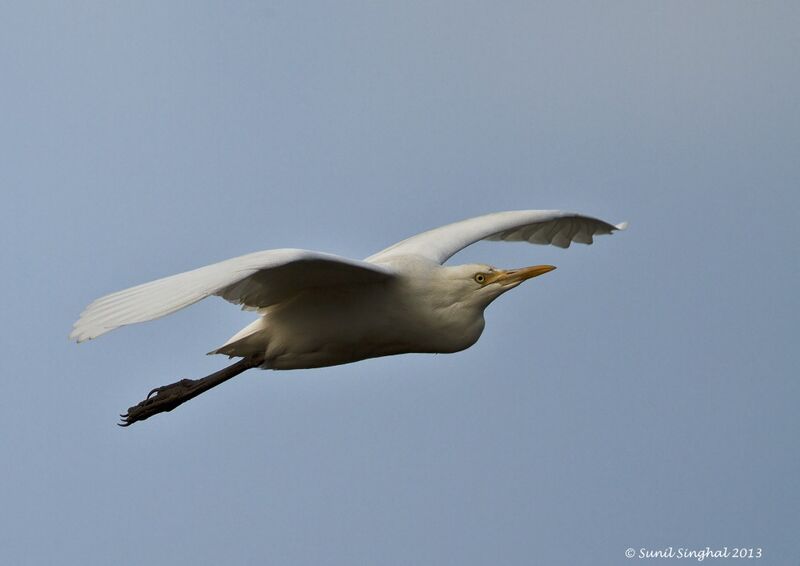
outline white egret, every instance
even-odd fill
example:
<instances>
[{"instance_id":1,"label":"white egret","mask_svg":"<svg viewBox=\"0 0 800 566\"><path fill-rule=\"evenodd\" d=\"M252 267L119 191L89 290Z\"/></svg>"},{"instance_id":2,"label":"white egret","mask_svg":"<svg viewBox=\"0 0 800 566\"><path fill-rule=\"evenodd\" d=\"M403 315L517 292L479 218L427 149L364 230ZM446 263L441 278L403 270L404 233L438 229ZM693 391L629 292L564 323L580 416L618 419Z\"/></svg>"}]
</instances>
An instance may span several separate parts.
<instances>
[{"instance_id":1,"label":"white egret","mask_svg":"<svg viewBox=\"0 0 800 566\"><path fill-rule=\"evenodd\" d=\"M476 342L484 329L483 310L500 295L529 279L554 270L555 266L545 265L505 270L482 264L447 266L441 265L460 250L479 240L525 241L568 248L571 242L591 244L594 236L625 229L626 223L613 225L593 217L553 210L526 210L494 213L457 222L413 236L360 261L320 252L297 249L277 249L252 253L126 289L95 300L84 310L69 336L80 343L122 326L163 317L214 294L259 314L259 318L210 353L242 358L236 363L202 379L181 381L152 390L145 399L122 416L124 427L177 406L250 368L282 370L328 366L401 353L453 353L467 348Z\"/></svg>"}]
</instances>

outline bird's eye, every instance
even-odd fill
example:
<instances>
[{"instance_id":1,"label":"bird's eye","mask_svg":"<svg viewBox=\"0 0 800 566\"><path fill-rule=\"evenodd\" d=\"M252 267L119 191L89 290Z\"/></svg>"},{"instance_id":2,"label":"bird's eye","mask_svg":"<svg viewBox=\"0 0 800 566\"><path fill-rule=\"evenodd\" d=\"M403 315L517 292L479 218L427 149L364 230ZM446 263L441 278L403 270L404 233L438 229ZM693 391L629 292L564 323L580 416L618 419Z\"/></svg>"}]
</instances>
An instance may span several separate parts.
<instances>
[{"instance_id":1,"label":"bird's eye","mask_svg":"<svg viewBox=\"0 0 800 566\"><path fill-rule=\"evenodd\" d=\"M486 278L484 274L480 273L479 273L474 276L474 279L477 283L482 284L485 282Z\"/></svg>"}]
</instances>

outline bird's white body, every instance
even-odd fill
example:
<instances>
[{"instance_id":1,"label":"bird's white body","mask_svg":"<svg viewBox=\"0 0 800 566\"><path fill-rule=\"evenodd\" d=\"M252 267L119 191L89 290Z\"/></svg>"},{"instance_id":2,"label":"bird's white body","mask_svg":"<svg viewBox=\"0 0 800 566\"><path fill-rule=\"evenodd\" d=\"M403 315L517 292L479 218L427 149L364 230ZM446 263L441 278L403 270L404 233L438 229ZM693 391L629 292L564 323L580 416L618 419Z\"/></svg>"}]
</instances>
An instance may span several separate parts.
<instances>
[{"instance_id":1,"label":"bird's white body","mask_svg":"<svg viewBox=\"0 0 800 566\"><path fill-rule=\"evenodd\" d=\"M591 244L594 235L609 234L624 227L574 213L532 210L495 213L457 222L406 239L362 261L307 250L281 249L253 253L127 289L98 299L85 309L70 336L79 342L97 337L120 326L159 318L214 294L259 313L260 317L213 352L257 361L262 368L291 369L335 365L378 356L415 352L449 353L463 350L476 342L484 328L483 311L496 297L527 279L553 269L550 265L505 272L480 264L443 267L443 263L459 250L481 239L519 241L568 247L571 242Z\"/></svg>"},{"instance_id":2,"label":"bird's white body","mask_svg":"<svg viewBox=\"0 0 800 566\"><path fill-rule=\"evenodd\" d=\"M415 256L403 256L387 264L402 275L372 284L306 290L285 301L261 310L261 317L235 335L224 345L213 352L238 357L264 357L263 367L274 369L310 368L348 363L368 358L405 353L451 353L465 349L477 341L484 327L483 311L490 301L478 299L474 294L465 295L457 284L477 287L463 268L442 267L426 258ZM463 301L464 295L473 300Z\"/></svg>"}]
</instances>

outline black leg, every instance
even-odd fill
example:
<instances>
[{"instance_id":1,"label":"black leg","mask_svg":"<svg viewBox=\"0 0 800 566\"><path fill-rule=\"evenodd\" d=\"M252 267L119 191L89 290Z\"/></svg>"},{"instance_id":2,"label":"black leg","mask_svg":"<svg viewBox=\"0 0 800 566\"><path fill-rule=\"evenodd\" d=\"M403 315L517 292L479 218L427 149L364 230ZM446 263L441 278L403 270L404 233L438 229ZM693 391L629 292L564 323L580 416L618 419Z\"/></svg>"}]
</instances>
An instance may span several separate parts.
<instances>
[{"instance_id":1,"label":"black leg","mask_svg":"<svg viewBox=\"0 0 800 566\"><path fill-rule=\"evenodd\" d=\"M198 380L183 379L174 383L153 389L144 400L134 406L130 407L126 413L121 415L122 421L119 426L127 427L136 422L144 420L158 413L171 411L185 402L247 370L259 366L264 360L247 358Z\"/></svg>"}]
</instances>

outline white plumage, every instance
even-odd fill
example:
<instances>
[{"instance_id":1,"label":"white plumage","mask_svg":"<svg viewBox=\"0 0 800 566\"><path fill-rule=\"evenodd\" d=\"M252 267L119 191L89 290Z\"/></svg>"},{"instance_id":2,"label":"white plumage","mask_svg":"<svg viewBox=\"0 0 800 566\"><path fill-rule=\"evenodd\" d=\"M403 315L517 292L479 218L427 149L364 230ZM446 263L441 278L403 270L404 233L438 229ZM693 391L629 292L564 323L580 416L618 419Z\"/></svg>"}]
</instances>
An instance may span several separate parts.
<instances>
[{"instance_id":1,"label":"white plumage","mask_svg":"<svg viewBox=\"0 0 800 566\"><path fill-rule=\"evenodd\" d=\"M379 262L389 257L400 255L421 255L442 264L459 251L473 243L483 240L527 241L531 243L545 245L550 244L567 249L572 242L592 244L594 236L607 234L627 228L627 223L613 225L599 219L574 213L554 210L525 210L493 213L460 221L427 231L402 241L369 257L366 261Z\"/></svg>"},{"instance_id":2,"label":"white plumage","mask_svg":"<svg viewBox=\"0 0 800 566\"><path fill-rule=\"evenodd\" d=\"M392 277L396 273L384 264L399 256L420 256L441 264L463 248L480 240L526 241L538 244L550 244L565 248L572 242L591 244L594 236L625 229L626 223L612 225L596 218L561 211L532 210L494 213L450 224L413 236L360 261L326 253L297 249L279 249L256 252L143 284L107 295L94 301L84 310L69 337L79 342L95 338L121 326L155 319L172 313L212 295L220 296L231 302L255 310L278 303L307 288L376 282Z\"/></svg>"},{"instance_id":3,"label":"white plumage","mask_svg":"<svg viewBox=\"0 0 800 566\"><path fill-rule=\"evenodd\" d=\"M95 338L121 326L152 320L172 313L212 295L220 296L231 302L253 310L276 304L305 289L317 286L376 282L392 276L391 272L380 266L325 253L296 249L277 249L252 253L143 284L107 295L92 302L84 311L74 326L70 338L79 342Z\"/></svg>"}]
</instances>

